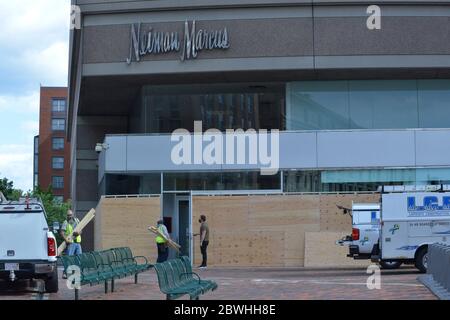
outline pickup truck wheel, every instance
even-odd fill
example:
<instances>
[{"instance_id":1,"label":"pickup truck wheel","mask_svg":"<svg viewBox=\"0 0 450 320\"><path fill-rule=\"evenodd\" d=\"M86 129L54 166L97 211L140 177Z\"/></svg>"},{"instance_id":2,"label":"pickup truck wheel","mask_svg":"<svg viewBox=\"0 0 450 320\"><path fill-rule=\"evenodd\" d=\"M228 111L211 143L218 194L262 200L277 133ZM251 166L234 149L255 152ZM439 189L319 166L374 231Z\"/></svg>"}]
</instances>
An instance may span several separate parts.
<instances>
[{"instance_id":1,"label":"pickup truck wheel","mask_svg":"<svg viewBox=\"0 0 450 320\"><path fill-rule=\"evenodd\" d=\"M402 262L394 261L380 261L380 265L382 269L398 269L402 264Z\"/></svg>"},{"instance_id":2,"label":"pickup truck wheel","mask_svg":"<svg viewBox=\"0 0 450 320\"><path fill-rule=\"evenodd\" d=\"M47 279L46 278L45 284L46 292L49 293L57 293L59 289L58 280L58 271L56 265L55 267L55 271L54 271L52 276Z\"/></svg>"},{"instance_id":3,"label":"pickup truck wheel","mask_svg":"<svg viewBox=\"0 0 450 320\"><path fill-rule=\"evenodd\" d=\"M415 260L415 266L421 273L425 273L427 272L428 262L428 251L426 247L424 247L417 252Z\"/></svg>"}]
</instances>

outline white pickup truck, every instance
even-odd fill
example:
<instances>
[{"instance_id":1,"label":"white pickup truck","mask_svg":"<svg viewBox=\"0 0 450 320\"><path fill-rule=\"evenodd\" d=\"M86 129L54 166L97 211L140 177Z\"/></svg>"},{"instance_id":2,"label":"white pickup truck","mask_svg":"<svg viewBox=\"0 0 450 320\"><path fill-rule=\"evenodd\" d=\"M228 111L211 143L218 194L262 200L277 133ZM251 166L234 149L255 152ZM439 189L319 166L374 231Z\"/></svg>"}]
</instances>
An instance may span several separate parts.
<instances>
[{"instance_id":1,"label":"white pickup truck","mask_svg":"<svg viewBox=\"0 0 450 320\"><path fill-rule=\"evenodd\" d=\"M407 263L414 263L416 267L422 272L426 272L428 256L427 253L428 245L437 242L445 244L450 244L450 192L416 192L386 193L382 195L381 226L379 251L372 256L372 261L377 261L386 260Z\"/></svg>"},{"instance_id":2,"label":"white pickup truck","mask_svg":"<svg viewBox=\"0 0 450 320\"><path fill-rule=\"evenodd\" d=\"M375 250L377 250L378 246L380 231L380 203L353 203L351 208L352 224L352 234L345 237L335 242L337 245L349 247L349 253L347 256L356 260L370 260ZM387 269L394 269L399 268L402 263L397 261L389 261L382 260L378 261L382 268Z\"/></svg>"},{"instance_id":3,"label":"white pickup truck","mask_svg":"<svg viewBox=\"0 0 450 320\"><path fill-rule=\"evenodd\" d=\"M22 199L17 202L5 201L0 199L0 280L4 280L13 282L19 279L40 279L45 281L46 292L53 293L58 291L57 248L56 240L53 233L49 229L43 204L34 199L30 200Z\"/></svg>"}]
</instances>

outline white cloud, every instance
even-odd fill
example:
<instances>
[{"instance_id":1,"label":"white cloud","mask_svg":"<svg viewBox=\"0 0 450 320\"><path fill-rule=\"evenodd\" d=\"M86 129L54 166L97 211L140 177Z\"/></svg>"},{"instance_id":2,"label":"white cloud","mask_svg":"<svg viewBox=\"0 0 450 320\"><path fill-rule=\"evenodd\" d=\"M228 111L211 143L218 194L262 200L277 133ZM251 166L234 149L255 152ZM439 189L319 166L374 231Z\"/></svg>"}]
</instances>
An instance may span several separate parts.
<instances>
[{"instance_id":1,"label":"white cloud","mask_svg":"<svg viewBox=\"0 0 450 320\"><path fill-rule=\"evenodd\" d=\"M36 92L31 92L27 94L19 96L15 95L0 95L0 111L5 112L31 113L38 113L39 111L40 96L39 91L34 91Z\"/></svg>"},{"instance_id":2,"label":"white cloud","mask_svg":"<svg viewBox=\"0 0 450 320\"><path fill-rule=\"evenodd\" d=\"M25 132L29 134L33 137L37 135L39 131L39 122L37 121L33 121L29 120L24 122L21 124L21 127Z\"/></svg>"},{"instance_id":3,"label":"white cloud","mask_svg":"<svg viewBox=\"0 0 450 320\"><path fill-rule=\"evenodd\" d=\"M14 182L16 187L25 190L32 189L33 171L33 136L38 134L38 120L40 96L39 91L39 85L50 86L67 86L68 59L68 48L70 17L70 0L22 0L18 1L0 0L0 177L6 177Z\"/></svg>"},{"instance_id":4,"label":"white cloud","mask_svg":"<svg viewBox=\"0 0 450 320\"><path fill-rule=\"evenodd\" d=\"M67 85L68 60L69 48L68 42L60 41L54 43L47 47L40 50L30 50L25 52L20 58L14 62L18 64L25 64L29 73L32 73L33 77L38 78L47 86L56 85Z\"/></svg>"},{"instance_id":5,"label":"white cloud","mask_svg":"<svg viewBox=\"0 0 450 320\"><path fill-rule=\"evenodd\" d=\"M0 177L5 177L14 182L14 187L26 191L32 189L33 171L33 156L32 145L30 151L30 145L18 145L13 144L9 145L0 145Z\"/></svg>"},{"instance_id":6,"label":"white cloud","mask_svg":"<svg viewBox=\"0 0 450 320\"><path fill-rule=\"evenodd\" d=\"M22 44L22 48L26 48L40 46L45 46L55 40L60 38L61 33L68 32L70 21L70 0L22 0L18 1L0 0L0 19L2 26L2 31L0 34L0 42L4 42L5 45L15 47Z\"/></svg>"}]
</instances>

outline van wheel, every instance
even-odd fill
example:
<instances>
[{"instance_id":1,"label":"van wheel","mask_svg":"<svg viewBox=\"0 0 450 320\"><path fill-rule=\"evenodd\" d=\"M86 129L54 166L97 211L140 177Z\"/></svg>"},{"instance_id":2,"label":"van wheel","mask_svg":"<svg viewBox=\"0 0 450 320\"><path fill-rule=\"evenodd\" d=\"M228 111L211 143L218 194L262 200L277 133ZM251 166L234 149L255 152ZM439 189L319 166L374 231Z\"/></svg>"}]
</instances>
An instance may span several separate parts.
<instances>
[{"instance_id":1,"label":"van wheel","mask_svg":"<svg viewBox=\"0 0 450 320\"><path fill-rule=\"evenodd\" d=\"M58 280L58 271L56 266L55 265L55 270L52 275L52 276L48 278L45 282L45 286L47 294L48 293L57 293L59 289Z\"/></svg>"},{"instance_id":2,"label":"van wheel","mask_svg":"<svg viewBox=\"0 0 450 320\"><path fill-rule=\"evenodd\" d=\"M428 252L427 247L423 247L417 252L415 260L415 266L421 273L425 273L427 272L428 262Z\"/></svg>"},{"instance_id":3,"label":"van wheel","mask_svg":"<svg viewBox=\"0 0 450 320\"><path fill-rule=\"evenodd\" d=\"M382 269L398 269L402 264L402 262L394 261L380 261L380 265Z\"/></svg>"}]
</instances>

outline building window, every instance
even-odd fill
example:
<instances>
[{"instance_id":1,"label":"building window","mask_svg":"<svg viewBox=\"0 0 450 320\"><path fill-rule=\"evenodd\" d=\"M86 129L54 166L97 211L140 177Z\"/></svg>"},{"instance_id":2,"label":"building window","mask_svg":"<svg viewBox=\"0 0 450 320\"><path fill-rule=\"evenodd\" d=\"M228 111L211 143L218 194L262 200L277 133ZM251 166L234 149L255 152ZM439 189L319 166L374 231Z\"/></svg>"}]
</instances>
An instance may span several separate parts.
<instances>
[{"instance_id":1,"label":"building window","mask_svg":"<svg viewBox=\"0 0 450 320\"><path fill-rule=\"evenodd\" d=\"M63 203L64 201L64 196L56 195L54 196L53 197L53 201L56 203Z\"/></svg>"},{"instance_id":2,"label":"building window","mask_svg":"<svg viewBox=\"0 0 450 320\"><path fill-rule=\"evenodd\" d=\"M34 173L38 173L39 163L38 165L39 157L38 155L34 155Z\"/></svg>"},{"instance_id":3,"label":"building window","mask_svg":"<svg viewBox=\"0 0 450 320\"><path fill-rule=\"evenodd\" d=\"M439 79L437 80L361 80L339 81L308 81L292 82L287 84L286 122L287 130L324 130L347 129L393 129L416 128L450 128L450 113L447 102L450 98L450 80ZM429 116L438 114L439 116Z\"/></svg>"},{"instance_id":4,"label":"building window","mask_svg":"<svg viewBox=\"0 0 450 320\"><path fill-rule=\"evenodd\" d=\"M64 169L64 158L62 157L53 157L52 160L52 169Z\"/></svg>"},{"instance_id":5,"label":"building window","mask_svg":"<svg viewBox=\"0 0 450 320\"><path fill-rule=\"evenodd\" d=\"M52 112L65 112L66 110L66 99L62 99L58 98L60 99L53 99L52 102Z\"/></svg>"},{"instance_id":6,"label":"building window","mask_svg":"<svg viewBox=\"0 0 450 320\"><path fill-rule=\"evenodd\" d=\"M132 133L171 133L178 128L184 128L192 132L194 131L194 121L202 121L203 130L214 128L223 131L227 129L268 129L277 129L284 130L285 86L280 84L274 85L266 84L258 86L248 84L235 85L195 86L144 86L142 99L134 107L130 117L130 129Z\"/></svg>"},{"instance_id":7,"label":"building window","mask_svg":"<svg viewBox=\"0 0 450 320\"><path fill-rule=\"evenodd\" d=\"M65 129L65 119L52 119L52 130L55 131L64 131Z\"/></svg>"},{"instance_id":8,"label":"building window","mask_svg":"<svg viewBox=\"0 0 450 320\"><path fill-rule=\"evenodd\" d=\"M34 154L38 154L39 152L39 136L35 136L34 139Z\"/></svg>"},{"instance_id":9,"label":"building window","mask_svg":"<svg viewBox=\"0 0 450 320\"><path fill-rule=\"evenodd\" d=\"M64 177L60 176L56 176L52 177L52 185L53 189L63 189L64 187Z\"/></svg>"},{"instance_id":10,"label":"building window","mask_svg":"<svg viewBox=\"0 0 450 320\"><path fill-rule=\"evenodd\" d=\"M55 150L63 150L64 148L64 138L52 138L52 149Z\"/></svg>"}]
</instances>

